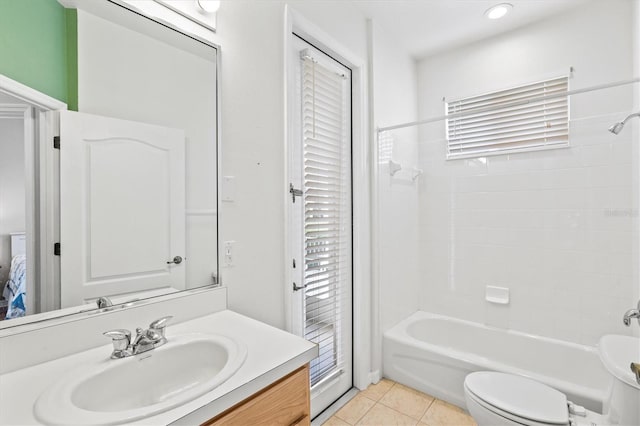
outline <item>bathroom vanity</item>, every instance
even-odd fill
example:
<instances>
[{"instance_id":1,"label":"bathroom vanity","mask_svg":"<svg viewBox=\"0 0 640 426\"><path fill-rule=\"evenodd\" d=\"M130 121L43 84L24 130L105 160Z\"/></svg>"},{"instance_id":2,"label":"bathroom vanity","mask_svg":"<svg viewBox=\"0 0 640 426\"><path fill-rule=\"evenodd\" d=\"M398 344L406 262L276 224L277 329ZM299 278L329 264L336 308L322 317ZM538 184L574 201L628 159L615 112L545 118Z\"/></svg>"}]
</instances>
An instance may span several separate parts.
<instances>
[{"instance_id":1,"label":"bathroom vanity","mask_svg":"<svg viewBox=\"0 0 640 426\"><path fill-rule=\"evenodd\" d=\"M186 425L201 424L214 425L237 424L309 424L309 362L318 355L317 346L303 339L226 309L226 288L219 288L185 294L179 298L145 303L124 309L89 314L81 320L75 317L30 330L8 329L0 338L0 424L165 424ZM111 359L112 344L102 333L113 328L131 329L170 314L175 317L166 329L167 344L144 353L121 359ZM202 380L203 388L191 383L198 374L211 375L213 381ZM226 352L215 353L216 342L232 342ZM145 373L145 362L152 366L152 374ZM222 374L228 376L218 384L214 379ZM223 366L234 363L239 364L229 371ZM221 363L218 367L208 365L209 361ZM207 344L214 348L207 352Z\"/></svg>"}]
</instances>

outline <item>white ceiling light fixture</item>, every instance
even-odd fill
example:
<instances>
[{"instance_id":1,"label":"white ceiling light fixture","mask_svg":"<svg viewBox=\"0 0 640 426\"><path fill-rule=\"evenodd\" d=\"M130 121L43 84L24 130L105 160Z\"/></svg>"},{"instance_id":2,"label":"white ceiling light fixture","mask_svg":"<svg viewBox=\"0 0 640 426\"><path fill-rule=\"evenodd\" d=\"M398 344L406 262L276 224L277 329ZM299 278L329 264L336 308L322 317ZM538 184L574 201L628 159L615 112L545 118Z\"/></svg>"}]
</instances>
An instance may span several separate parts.
<instances>
[{"instance_id":1,"label":"white ceiling light fixture","mask_svg":"<svg viewBox=\"0 0 640 426\"><path fill-rule=\"evenodd\" d=\"M219 9L220 5L220 0L196 0L196 5L200 8L202 12L207 13L213 13L217 11Z\"/></svg>"},{"instance_id":2,"label":"white ceiling light fixture","mask_svg":"<svg viewBox=\"0 0 640 426\"><path fill-rule=\"evenodd\" d=\"M508 14L513 8L513 5L508 3L502 3L492 7L485 11L484 15L489 19L494 20L502 18Z\"/></svg>"}]
</instances>

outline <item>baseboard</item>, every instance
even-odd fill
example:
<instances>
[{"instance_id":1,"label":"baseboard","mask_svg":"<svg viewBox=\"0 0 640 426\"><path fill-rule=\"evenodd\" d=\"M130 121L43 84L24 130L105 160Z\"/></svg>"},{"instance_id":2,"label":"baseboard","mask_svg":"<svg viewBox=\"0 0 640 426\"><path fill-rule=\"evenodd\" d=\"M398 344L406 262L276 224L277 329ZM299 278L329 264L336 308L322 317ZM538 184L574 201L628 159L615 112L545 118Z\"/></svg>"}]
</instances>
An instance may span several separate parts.
<instances>
[{"instance_id":1,"label":"baseboard","mask_svg":"<svg viewBox=\"0 0 640 426\"><path fill-rule=\"evenodd\" d=\"M382 374L380 370L376 370L369 373L370 380L372 384L377 384L382 378Z\"/></svg>"}]
</instances>

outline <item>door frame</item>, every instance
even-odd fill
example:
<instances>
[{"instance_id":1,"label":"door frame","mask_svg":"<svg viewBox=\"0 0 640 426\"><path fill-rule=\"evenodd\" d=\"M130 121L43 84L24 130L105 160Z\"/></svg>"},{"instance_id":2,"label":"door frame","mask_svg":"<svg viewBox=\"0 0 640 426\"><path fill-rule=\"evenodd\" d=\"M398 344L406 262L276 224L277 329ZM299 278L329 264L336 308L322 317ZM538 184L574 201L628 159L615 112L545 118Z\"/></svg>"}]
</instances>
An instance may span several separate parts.
<instances>
[{"instance_id":1,"label":"door frame","mask_svg":"<svg viewBox=\"0 0 640 426\"><path fill-rule=\"evenodd\" d=\"M32 296L36 294L36 289L34 275L37 265L33 262L36 245L36 225L37 213L35 210L36 168L34 129L34 109L29 103L9 103L5 104L0 104L0 120L20 120L23 130L22 143L23 141L24 162L25 200L25 218L26 251L27 259L31 259L26 264L26 294L31 296L26 298L26 311L33 313L36 311L36 298ZM1 286L5 283L0 283L0 288ZM13 231L21 231L17 229Z\"/></svg>"},{"instance_id":2,"label":"door frame","mask_svg":"<svg viewBox=\"0 0 640 426\"><path fill-rule=\"evenodd\" d=\"M294 32L310 43L342 62L352 70L352 175L353 255L352 259L353 275L353 386L364 390L371 382L371 302L371 253L370 246L371 225L370 208L371 204L370 181L371 148L369 143L368 130L367 61L351 51L315 25L290 6L286 4L284 23L284 99L288 100L290 95L288 87L290 54L293 42ZM290 195L287 191L290 180L288 169L283 175L282 189L284 210L283 227L285 231L284 258L287 266L293 257L288 230ZM293 330L293 308L290 295L292 278L290 267L286 267L283 287L286 327L288 331ZM288 102L284 104L284 164L289 164L289 140L290 136Z\"/></svg>"},{"instance_id":3,"label":"door frame","mask_svg":"<svg viewBox=\"0 0 640 426\"><path fill-rule=\"evenodd\" d=\"M29 106L23 110L26 163L25 172L27 191L37 196L27 198L26 232L28 236L26 250L28 258L35 259L39 262L27 262L27 285L33 290L37 287L40 297L40 306L36 306L34 297L26 299L31 309L36 308L38 312L50 310L55 305L55 294L46 291L50 286L36 286L37 282L53 282L59 285L59 260L53 253L53 245L59 232L56 221L49 215L57 214L57 188L53 178L54 156L45 113L49 111L67 109L67 104L10 78L0 74L0 92L21 100Z\"/></svg>"}]
</instances>

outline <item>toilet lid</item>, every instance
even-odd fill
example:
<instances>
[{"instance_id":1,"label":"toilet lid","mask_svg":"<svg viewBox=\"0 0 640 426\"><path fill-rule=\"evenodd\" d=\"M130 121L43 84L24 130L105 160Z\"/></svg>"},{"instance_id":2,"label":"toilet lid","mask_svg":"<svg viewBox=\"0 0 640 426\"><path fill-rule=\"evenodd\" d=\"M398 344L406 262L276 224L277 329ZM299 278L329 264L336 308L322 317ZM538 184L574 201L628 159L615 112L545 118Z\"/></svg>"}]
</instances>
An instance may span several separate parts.
<instances>
[{"instance_id":1,"label":"toilet lid","mask_svg":"<svg viewBox=\"0 0 640 426\"><path fill-rule=\"evenodd\" d=\"M475 372L466 376L465 383L466 388L480 399L490 405L521 418L549 424L568 424L568 410L566 396L562 393L546 385L524 377L515 375L495 372Z\"/></svg>"}]
</instances>

